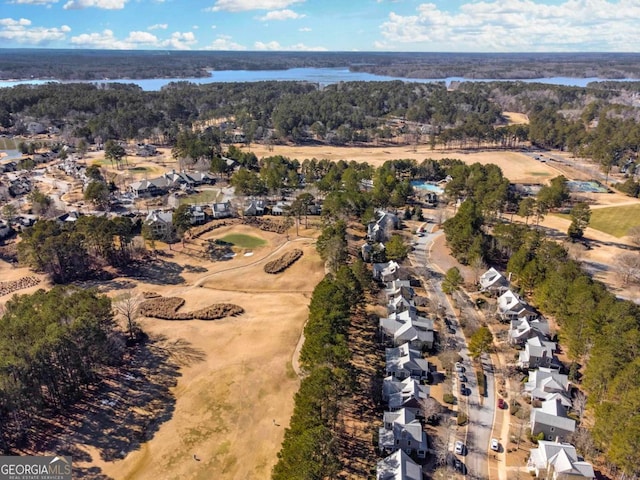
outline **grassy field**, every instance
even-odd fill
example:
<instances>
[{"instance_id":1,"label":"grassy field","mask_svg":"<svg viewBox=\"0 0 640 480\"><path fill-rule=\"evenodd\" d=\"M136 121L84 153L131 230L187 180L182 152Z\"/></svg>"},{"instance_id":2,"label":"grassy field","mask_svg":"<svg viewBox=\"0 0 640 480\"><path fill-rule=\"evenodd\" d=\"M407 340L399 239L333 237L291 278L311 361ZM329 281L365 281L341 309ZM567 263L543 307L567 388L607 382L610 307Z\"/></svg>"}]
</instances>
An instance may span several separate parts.
<instances>
[{"instance_id":1,"label":"grassy field","mask_svg":"<svg viewBox=\"0 0 640 480\"><path fill-rule=\"evenodd\" d=\"M267 242L264 240L250 235L242 234L228 234L221 238L222 241L230 243L238 247L243 248L255 248L266 245Z\"/></svg>"},{"instance_id":2,"label":"grassy field","mask_svg":"<svg viewBox=\"0 0 640 480\"><path fill-rule=\"evenodd\" d=\"M195 194L192 194L180 199L180 204L197 204L218 202L223 196L218 190L204 190Z\"/></svg>"},{"instance_id":3,"label":"grassy field","mask_svg":"<svg viewBox=\"0 0 640 480\"><path fill-rule=\"evenodd\" d=\"M627 205L615 207L598 208L591 210L591 219L589 223L589 227L594 229L619 238L623 237L628 234L629 229L640 224L640 204L635 205ZM556 214L555 216L571 221L570 215L566 214Z\"/></svg>"},{"instance_id":4,"label":"grassy field","mask_svg":"<svg viewBox=\"0 0 640 480\"><path fill-rule=\"evenodd\" d=\"M13 150L17 149L17 143L13 138L1 137L0 138L0 150Z\"/></svg>"},{"instance_id":5,"label":"grassy field","mask_svg":"<svg viewBox=\"0 0 640 480\"><path fill-rule=\"evenodd\" d=\"M619 238L627 235L629 228L640 225L640 204L636 205L630 205L615 207L611 207L596 209L592 209L591 220L589 225L590 227L612 235Z\"/></svg>"}]
</instances>

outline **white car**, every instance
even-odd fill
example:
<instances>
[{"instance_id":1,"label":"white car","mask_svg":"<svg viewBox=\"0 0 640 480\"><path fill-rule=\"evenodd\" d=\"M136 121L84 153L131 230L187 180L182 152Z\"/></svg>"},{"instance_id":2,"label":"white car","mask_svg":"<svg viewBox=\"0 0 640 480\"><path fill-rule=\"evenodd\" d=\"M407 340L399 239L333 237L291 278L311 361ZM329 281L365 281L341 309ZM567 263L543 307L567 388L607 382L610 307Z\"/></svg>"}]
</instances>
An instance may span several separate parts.
<instances>
[{"instance_id":1,"label":"white car","mask_svg":"<svg viewBox=\"0 0 640 480\"><path fill-rule=\"evenodd\" d=\"M462 455L464 451L464 446L463 442L459 441L456 441L455 446L454 452L458 455Z\"/></svg>"},{"instance_id":2,"label":"white car","mask_svg":"<svg viewBox=\"0 0 640 480\"><path fill-rule=\"evenodd\" d=\"M499 443L497 439L493 438L492 437L490 444L491 451L492 450L497 452L498 450L499 452Z\"/></svg>"}]
</instances>

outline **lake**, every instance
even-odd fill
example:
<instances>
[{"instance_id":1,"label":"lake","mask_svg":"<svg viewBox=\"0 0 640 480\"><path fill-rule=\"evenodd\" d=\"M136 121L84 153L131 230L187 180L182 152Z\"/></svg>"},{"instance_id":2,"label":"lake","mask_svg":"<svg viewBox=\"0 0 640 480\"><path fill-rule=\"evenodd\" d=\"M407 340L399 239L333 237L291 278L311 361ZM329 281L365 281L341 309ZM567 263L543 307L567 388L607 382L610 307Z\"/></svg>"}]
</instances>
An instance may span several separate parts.
<instances>
[{"instance_id":1,"label":"lake","mask_svg":"<svg viewBox=\"0 0 640 480\"><path fill-rule=\"evenodd\" d=\"M319 84L323 86L340 82L355 81L387 81L400 80L405 82L422 83L444 82L448 86L453 82L461 81L478 82L501 81L520 81L528 83L540 83L569 86L584 87L590 82L607 80L594 77L587 78L555 77L532 79L466 79L462 77L450 77L438 79L431 78L425 79L413 79L378 75L365 72L352 72L347 68L296 68L285 70L235 70L211 71L212 76L204 78L166 79L109 79L104 82L136 84L146 91L158 91L164 86L172 82L186 81L197 84L243 82L274 81L304 81ZM31 79L33 80L0 81L0 88L4 88L24 84L36 85L51 82L51 80ZM636 79L619 79L616 81L640 81ZM104 83L102 82L89 82L93 83Z\"/></svg>"}]
</instances>

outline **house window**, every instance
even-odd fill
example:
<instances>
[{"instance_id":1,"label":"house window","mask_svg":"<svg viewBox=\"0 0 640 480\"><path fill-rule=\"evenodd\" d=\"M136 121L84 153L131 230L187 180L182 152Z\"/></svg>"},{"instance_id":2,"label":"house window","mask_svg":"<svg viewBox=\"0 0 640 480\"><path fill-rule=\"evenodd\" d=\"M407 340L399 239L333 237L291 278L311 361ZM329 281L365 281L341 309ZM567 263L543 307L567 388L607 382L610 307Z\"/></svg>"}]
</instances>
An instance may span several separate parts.
<instances>
[{"instance_id":1,"label":"house window","mask_svg":"<svg viewBox=\"0 0 640 480\"><path fill-rule=\"evenodd\" d=\"M400 441L398 438L396 441L396 445L399 445Z\"/></svg>"},{"instance_id":2,"label":"house window","mask_svg":"<svg viewBox=\"0 0 640 480\"><path fill-rule=\"evenodd\" d=\"M550 432L554 432L555 431L555 427L550 427Z\"/></svg>"},{"instance_id":3,"label":"house window","mask_svg":"<svg viewBox=\"0 0 640 480\"><path fill-rule=\"evenodd\" d=\"M407 443L408 446L411 446L411 442L410 439Z\"/></svg>"}]
</instances>

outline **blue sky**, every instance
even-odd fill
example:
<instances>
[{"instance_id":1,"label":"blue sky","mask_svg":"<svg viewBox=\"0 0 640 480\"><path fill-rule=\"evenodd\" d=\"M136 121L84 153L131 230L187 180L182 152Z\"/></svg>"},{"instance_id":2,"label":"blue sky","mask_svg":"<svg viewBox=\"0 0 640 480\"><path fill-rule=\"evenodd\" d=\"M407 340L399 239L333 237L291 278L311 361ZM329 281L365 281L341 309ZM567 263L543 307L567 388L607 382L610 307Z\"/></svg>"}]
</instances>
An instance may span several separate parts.
<instances>
[{"instance_id":1,"label":"blue sky","mask_svg":"<svg viewBox=\"0 0 640 480\"><path fill-rule=\"evenodd\" d=\"M468 52L558 52L577 51L640 52L640 40L636 27L640 16L640 0L281 0L0 0L0 47L205 50L298 50Z\"/></svg>"}]
</instances>

